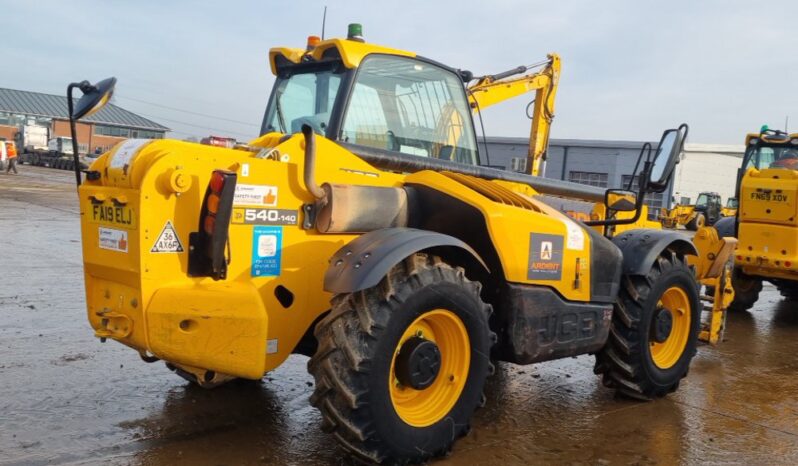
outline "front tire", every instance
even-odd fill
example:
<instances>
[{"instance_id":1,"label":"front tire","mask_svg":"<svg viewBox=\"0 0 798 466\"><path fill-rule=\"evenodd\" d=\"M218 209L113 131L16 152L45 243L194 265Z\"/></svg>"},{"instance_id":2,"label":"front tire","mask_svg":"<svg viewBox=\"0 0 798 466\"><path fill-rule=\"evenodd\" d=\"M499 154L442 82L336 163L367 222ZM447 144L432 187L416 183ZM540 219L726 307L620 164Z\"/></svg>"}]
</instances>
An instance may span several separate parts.
<instances>
[{"instance_id":1,"label":"front tire","mask_svg":"<svg viewBox=\"0 0 798 466\"><path fill-rule=\"evenodd\" d=\"M706 225L706 219L703 214L699 213L690 221L686 225L687 230L696 231L702 227Z\"/></svg>"},{"instance_id":2,"label":"front tire","mask_svg":"<svg viewBox=\"0 0 798 466\"><path fill-rule=\"evenodd\" d=\"M634 398L646 400L664 396L677 389L682 378L686 376L691 361L695 354L700 325L700 312L698 292L693 271L682 257L666 249L658 258L647 276L624 276L612 318L609 341L596 357L596 372L602 374L604 384L617 390L620 394Z\"/></svg>"},{"instance_id":3,"label":"front tire","mask_svg":"<svg viewBox=\"0 0 798 466\"><path fill-rule=\"evenodd\" d=\"M480 284L467 279L462 269L453 267L432 256L417 253L392 269L379 285L362 291L334 296L332 311L317 326L315 334L320 346L308 364L308 369L315 379L315 389L310 402L323 413L323 430L334 435L343 448L361 459L371 462L420 462L448 452L455 440L466 433L474 410L482 403L484 382L492 368L489 357L495 335L489 330L488 319L491 308L480 299ZM426 343L426 357L408 361ZM436 367L434 345L438 352Z\"/></svg>"}]
</instances>

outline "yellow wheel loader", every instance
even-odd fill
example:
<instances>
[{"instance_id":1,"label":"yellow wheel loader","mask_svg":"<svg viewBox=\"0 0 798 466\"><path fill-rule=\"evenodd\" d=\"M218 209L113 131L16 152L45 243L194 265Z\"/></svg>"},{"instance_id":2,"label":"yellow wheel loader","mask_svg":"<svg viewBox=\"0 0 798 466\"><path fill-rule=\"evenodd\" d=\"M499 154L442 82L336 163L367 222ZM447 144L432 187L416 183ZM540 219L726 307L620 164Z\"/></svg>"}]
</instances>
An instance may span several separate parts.
<instances>
[{"instance_id":1,"label":"yellow wheel loader","mask_svg":"<svg viewBox=\"0 0 798 466\"><path fill-rule=\"evenodd\" d=\"M715 226L721 236L737 237L738 245L734 258L734 268L732 279L735 296L730 309L738 311L750 309L756 303L764 281L769 281L777 287L785 299L798 300L798 221L796 216L798 188L798 135L765 128L759 133L748 134L745 141L746 149L736 184L737 216L721 219Z\"/></svg>"},{"instance_id":2,"label":"yellow wheel loader","mask_svg":"<svg viewBox=\"0 0 798 466\"><path fill-rule=\"evenodd\" d=\"M559 62L553 55L535 79L516 78L529 67L476 80L478 89L467 86L473 75L412 53L366 43L355 26L346 39L329 39L301 48L272 48L269 61L277 79L264 115L262 136L234 150L173 140L127 140L97 159L78 181L88 318L98 338L115 340L138 351L146 362L162 360L181 375L205 387L236 377L259 379L295 353L309 355L308 369L316 381L311 403L321 411L324 428L352 455L369 462L418 462L448 452L457 438L468 432L473 411L485 403L484 386L496 360L525 364L592 353L605 384L628 396L648 400L676 391L696 352L702 317L694 264L711 263L718 250L699 255L693 243L672 231L631 228L640 219L645 193L665 190L687 133L686 125L665 132L656 151L641 151L639 192L600 189L481 166L472 116L485 97L535 81L537 132L547 137ZM112 80L93 86L84 82L69 86L85 92L70 115L74 121L99 108L113 92ZM602 213L599 220L575 222L547 202L558 196L592 201ZM547 145L531 144L528 172L535 174ZM707 267L698 278L713 276ZM714 247L724 242L706 238Z\"/></svg>"},{"instance_id":3,"label":"yellow wheel loader","mask_svg":"<svg viewBox=\"0 0 798 466\"><path fill-rule=\"evenodd\" d=\"M661 218L662 225L666 228L675 229L682 225L688 230L695 231L704 226L712 225L722 217L722 206L720 194L712 192L703 192L699 194L695 204L678 204L670 210L663 208Z\"/></svg>"}]
</instances>

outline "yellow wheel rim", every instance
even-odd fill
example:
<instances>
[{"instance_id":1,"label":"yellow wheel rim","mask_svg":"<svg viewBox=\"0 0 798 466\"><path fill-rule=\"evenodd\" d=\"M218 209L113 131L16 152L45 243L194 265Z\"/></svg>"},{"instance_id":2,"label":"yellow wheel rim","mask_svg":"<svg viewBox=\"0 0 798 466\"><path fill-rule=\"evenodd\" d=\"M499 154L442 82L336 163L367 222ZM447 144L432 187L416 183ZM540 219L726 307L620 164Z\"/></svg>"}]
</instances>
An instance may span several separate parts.
<instances>
[{"instance_id":1,"label":"yellow wheel rim","mask_svg":"<svg viewBox=\"0 0 798 466\"><path fill-rule=\"evenodd\" d=\"M650 350L653 362L659 369L668 369L674 366L683 354L690 334L691 324L690 299L682 288L674 286L666 290L661 297L658 306L669 310L672 317L672 325L670 334L663 342L659 343L651 339Z\"/></svg>"},{"instance_id":2,"label":"yellow wheel rim","mask_svg":"<svg viewBox=\"0 0 798 466\"><path fill-rule=\"evenodd\" d=\"M415 427L425 427L433 424L444 418L451 410L459 398L467 381L470 363L470 340L465 326L460 318L451 311L443 309L436 309L425 313L413 321L403 334L395 348L389 375L390 397L395 411L404 422ZM441 359L439 372L433 383L425 389L419 390L400 384L395 374L395 363L403 344L412 337L419 337L434 342L438 347Z\"/></svg>"}]
</instances>

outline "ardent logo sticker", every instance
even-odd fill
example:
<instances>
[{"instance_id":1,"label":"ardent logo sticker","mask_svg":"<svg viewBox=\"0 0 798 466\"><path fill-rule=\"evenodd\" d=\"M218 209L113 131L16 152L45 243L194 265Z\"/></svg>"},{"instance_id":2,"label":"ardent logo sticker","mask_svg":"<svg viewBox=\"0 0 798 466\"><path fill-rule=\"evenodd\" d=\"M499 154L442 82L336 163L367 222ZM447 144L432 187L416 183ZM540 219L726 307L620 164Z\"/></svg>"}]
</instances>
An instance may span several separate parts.
<instances>
[{"instance_id":1,"label":"ardent logo sticker","mask_svg":"<svg viewBox=\"0 0 798 466\"><path fill-rule=\"evenodd\" d=\"M561 235L539 234L531 233L530 238L528 272L527 278L530 280L559 280L562 275L563 247L564 239Z\"/></svg>"}]
</instances>

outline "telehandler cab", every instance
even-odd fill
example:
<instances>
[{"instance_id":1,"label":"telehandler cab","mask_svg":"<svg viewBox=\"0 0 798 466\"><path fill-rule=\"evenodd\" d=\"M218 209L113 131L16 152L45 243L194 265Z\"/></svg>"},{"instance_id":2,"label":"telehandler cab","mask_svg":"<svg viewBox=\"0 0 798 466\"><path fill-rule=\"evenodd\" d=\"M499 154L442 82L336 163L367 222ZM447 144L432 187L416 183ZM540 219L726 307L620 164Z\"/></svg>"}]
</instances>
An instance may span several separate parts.
<instances>
[{"instance_id":1,"label":"telehandler cab","mask_svg":"<svg viewBox=\"0 0 798 466\"><path fill-rule=\"evenodd\" d=\"M492 359L527 364L593 352L605 385L640 400L664 396L678 387L695 353L700 327L699 284L687 259L702 261L694 245L674 231L629 228L640 219L645 193L665 190L687 133L686 125L664 132L656 153L641 151L639 192L600 189L480 166L472 115L480 96L465 85L472 75L405 51L364 43L355 28L347 39L314 40L307 49L279 48L270 50L270 62L277 79L264 116L262 137L231 150L174 140L127 140L93 162L79 191L88 316L97 336L131 346L149 363L160 359L189 380L208 387L234 377L258 379L296 353L309 355L308 369L316 381L311 403L322 412L324 430L332 433L345 450L368 462L416 462L447 452L466 431L475 408L485 403L484 382L494 370ZM541 195L574 197L596 203L603 218L579 224L545 202ZM536 100L536 116L548 113L545 134L553 106L554 58L549 58L542 102ZM86 85L78 109L92 109L108 98L109 89ZM496 89L522 69L477 81ZM546 145L531 147L529 173L537 169Z\"/></svg>"}]
</instances>

